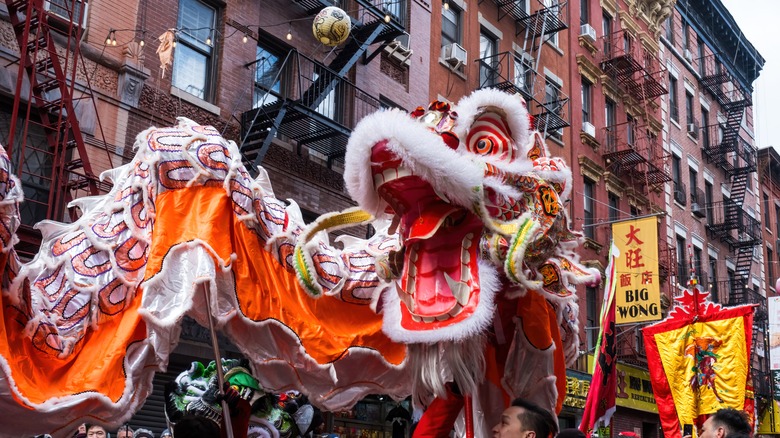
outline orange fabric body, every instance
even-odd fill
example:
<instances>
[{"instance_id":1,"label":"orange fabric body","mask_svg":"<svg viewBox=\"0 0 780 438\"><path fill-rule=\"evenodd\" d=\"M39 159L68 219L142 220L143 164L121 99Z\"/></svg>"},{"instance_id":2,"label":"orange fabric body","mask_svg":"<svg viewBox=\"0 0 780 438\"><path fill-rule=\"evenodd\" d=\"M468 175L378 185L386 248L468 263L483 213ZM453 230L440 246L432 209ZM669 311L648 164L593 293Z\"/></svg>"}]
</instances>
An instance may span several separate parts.
<instances>
[{"instance_id":1,"label":"orange fabric body","mask_svg":"<svg viewBox=\"0 0 780 438\"><path fill-rule=\"evenodd\" d=\"M13 380L21 395L33 403L42 403L52 398L73 395L88 392L97 392L105 395L115 402L120 399L125 389L125 381L126 377L123 366L126 349L132 343L146 339L146 326L137 313L141 303L141 295L137 294L122 313L112 316L103 315L98 330L89 330L84 338L80 340L75 353L64 359L59 359L36 348L20 323L21 315L18 310L7 303L7 298L0 297L3 301L3 317L0 328L3 335L0 339L0 353L8 362Z\"/></svg>"},{"instance_id":2,"label":"orange fabric body","mask_svg":"<svg viewBox=\"0 0 780 438\"><path fill-rule=\"evenodd\" d=\"M204 241L224 260L228 260L232 252L238 256L232 265L236 285L235 290L241 313L252 321L277 320L295 332L309 355L321 364L333 362L343 355L348 347L359 346L374 349L392 364L399 364L405 359L406 349L404 345L394 343L381 332L382 319L365 304L348 303L330 296L313 299L301 288L294 273L285 269L264 247L258 236L238 220L222 187L205 187L201 186L165 192L158 196L156 203L158 214L156 220L146 273L147 279L159 273L164 258L171 247L197 239ZM219 291L224 294L234 291Z\"/></svg>"}]
</instances>

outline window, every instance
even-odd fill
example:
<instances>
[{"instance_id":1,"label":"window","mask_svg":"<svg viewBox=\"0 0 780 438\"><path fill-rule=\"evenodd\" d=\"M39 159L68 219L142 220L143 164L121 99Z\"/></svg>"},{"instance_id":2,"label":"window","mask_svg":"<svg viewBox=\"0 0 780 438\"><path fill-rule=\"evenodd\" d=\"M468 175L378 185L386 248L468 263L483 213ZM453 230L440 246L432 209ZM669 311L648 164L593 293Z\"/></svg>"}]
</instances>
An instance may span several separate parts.
<instances>
[{"instance_id":1,"label":"window","mask_svg":"<svg viewBox=\"0 0 780 438\"><path fill-rule=\"evenodd\" d=\"M780 206L776 204L775 207L775 216L776 230L778 238L780 238Z\"/></svg>"},{"instance_id":2,"label":"window","mask_svg":"<svg viewBox=\"0 0 780 438\"><path fill-rule=\"evenodd\" d=\"M605 101L605 117L606 129L605 148L607 152L615 152L617 147L616 130L616 103L608 98Z\"/></svg>"},{"instance_id":3,"label":"window","mask_svg":"<svg viewBox=\"0 0 780 438\"><path fill-rule=\"evenodd\" d=\"M688 21L683 20L682 23L682 44L684 49L689 49L690 47L689 30L689 26L687 22Z\"/></svg>"},{"instance_id":4,"label":"window","mask_svg":"<svg viewBox=\"0 0 780 438\"><path fill-rule=\"evenodd\" d=\"M697 170L692 167L689 167L689 184L691 193L691 197L692 199L695 197L694 192L695 194L697 188L699 187L697 182L698 176ZM697 199L697 203L702 201Z\"/></svg>"},{"instance_id":5,"label":"window","mask_svg":"<svg viewBox=\"0 0 780 438\"><path fill-rule=\"evenodd\" d=\"M728 268L727 272L728 286L728 304L732 304L732 297L735 293L738 285L737 286L736 276L734 270Z\"/></svg>"},{"instance_id":6,"label":"window","mask_svg":"<svg viewBox=\"0 0 780 438\"><path fill-rule=\"evenodd\" d=\"M49 13L59 16L68 21L72 21L76 25L86 26L87 15L86 15L88 8L83 8L84 0L76 0L71 20L71 15L70 10L73 3L69 0L49 0L44 2L44 8L49 11Z\"/></svg>"},{"instance_id":7,"label":"window","mask_svg":"<svg viewBox=\"0 0 780 438\"><path fill-rule=\"evenodd\" d=\"M255 70L254 81L254 91L253 108L257 108L264 105L276 102L281 94L281 83L283 79L281 71L283 60L279 53L268 47L262 42L258 42L254 66Z\"/></svg>"},{"instance_id":8,"label":"window","mask_svg":"<svg viewBox=\"0 0 780 438\"><path fill-rule=\"evenodd\" d=\"M626 130L627 130L626 134L627 144L633 147L634 143L635 135L634 129L635 131L635 122L634 118L630 115L626 114L627 123L626 124Z\"/></svg>"},{"instance_id":9,"label":"window","mask_svg":"<svg viewBox=\"0 0 780 438\"><path fill-rule=\"evenodd\" d=\"M685 237L678 235L676 236L677 268L677 281L678 285L683 286L687 283L688 275L688 270L686 266L686 244Z\"/></svg>"},{"instance_id":10,"label":"window","mask_svg":"<svg viewBox=\"0 0 780 438\"><path fill-rule=\"evenodd\" d=\"M693 248L693 268L695 272L696 276L699 281L703 280L703 272L702 268L703 263L702 258L702 249L694 245Z\"/></svg>"},{"instance_id":11,"label":"window","mask_svg":"<svg viewBox=\"0 0 780 438\"><path fill-rule=\"evenodd\" d=\"M612 24L612 17L608 14L605 11L602 16L602 27L604 38L604 54L612 54L611 45L611 38L613 25Z\"/></svg>"},{"instance_id":12,"label":"window","mask_svg":"<svg viewBox=\"0 0 780 438\"><path fill-rule=\"evenodd\" d=\"M591 112L592 88L592 84L584 78L582 78L581 95L582 103L583 119L583 123L587 122L592 124L591 116Z\"/></svg>"},{"instance_id":13,"label":"window","mask_svg":"<svg viewBox=\"0 0 780 438\"><path fill-rule=\"evenodd\" d=\"M666 22L665 36L667 40L673 46L675 45L674 36L674 13L672 13L668 18Z\"/></svg>"},{"instance_id":14,"label":"window","mask_svg":"<svg viewBox=\"0 0 780 438\"><path fill-rule=\"evenodd\" d=\"M703 285L704 287L708 287L710 291L710 301L717 303L718 301L718 289L717 266L717 259L711 256L709 258L709 285Z\"/></svg>"},{"instance_id":15,"label":"window","mask_svg":"<svg viewBox=\"0 0 780 438\"><path fill-rule=\"evenodd\" d=\"M768 229L771 223L769 196L767 193L763 193L763 204L764 216L765 226Z\"/></svg>"},{"instance_id":16,"label":"window","mask_svg":"<svg viewBox=\"0 0 780 438\"><path fill-rule=\"evenodd\" d=\"M545 99L544 104L546 112L560 116L562 116L563 108L563 103L560 97L561 89L559 84L555 82L550 78L546 78L545 85ZM551 131L548 131L552 137L560 140L562 138L563 132L562 128Z\"/></svg>"},{"instance_id":17,"label":"window","mask_svg":"<svg viewBox=\"0 0 780 438\"><path fill-rule=\"evenodd\" d=\"M679 123L679 113L677 93L677 79L670 74L669 79L669 90L670 116L673 121Z\"/></svg>"},{"instance_id":18,"label":"window","mask_svg":"<svg viewBox=\"0 0 780 438\"><path fill-rule=\"evenodd\" d=\"M530 60L518 55L514 59L514 84L524 93L528 95L533 94L533 77L534 79L533 71Z\"/></svg>"},{"instance_id":19,"label":"window","mask_svg":"<svg viewBox=\"0 0 780 438\"><path fill-rule=\"evenodd\" d=\"M704 147L705 149L710 147L710 135L708 125L709 127L709 111L705 108L701 106L701 123L703 128L702 131L702 139L704 143Z\"/></svg>"},{"instance_id":20,"label":"window","mask_svg":"<svg viewBox=\"0 0 780 438\"><path fill-rule=\"evenodd\" d=\"M697 51L699 67L699 74L704 77L705 73L705 66L704 62L705 52L705 46L703 41L699 38L697 38Z\"/></svg>"},{"instance_id":21,"label":"window","mask_svg":"<svg viewBox=\"0 0 780 438\"><path fill-rule=\"evenodd\" d=\"M686 192L683 182L682 184L681 167L681 158L673 153L672 158L672 176L674 192L674 200L681 205L686 205Z\"/></svg>"},{"instance_id":22,"label":"window","mask_svg":"<svg viewBox=\"0 0 780 438\"><path fill-rule=\"evenodd\" d=\"M173 64L172 85L203 100L213 100L213 64L214 48L205 41L213 42L217 13L214 8L198 0L180 0L177 27L182 30L178 33L178 42Z\"/></svg>"},{"instance_id":23,"label":"window","mask_svg":"<svg viewBox=\"0 0 780 438\"><path fill-rule=\"evenodd\" d=\"M593 227L595 215L595 211L594 209L595 205L593 197L594 193L594 187L595 183L591 180L585 177L583 187L583 195L584 217L583 230L585 237L592 239L594 238L594 227Z\"/></svg>"},{"instance_id":24,"label":"window","mask_svg":"<svg viewBox=\"0 0 780 438\"><path fill-rule=\"evenodd\" d=\"M496 55L497 51L497 40L493 35L489 34L483 30L480 33L480 57L479 61L480 71L480 88L491 87L495 85L498 76Z\"/></svg>"},{"instance_id":25,"label":"window","mask_svg":"<svg viewBox=\"0 0 780 438\"><path fill-rule=\"evenodd\" d=\"M710 182L705 180L705 202L707 218L707 223L712 226L713 217L711 209L712 209L713 195L713 184Z\"/></svg>"},{"instance_id":26,"label":"window","mask_svg":"<svg viewBox=\"0 0 780 438\"><path fill-rule=\"evenodd\" d=\"M552 10L550 11L553 15L557 15L561 11L561 7L559 4L559 0L542 0L544 7ZM559 36L557 31L553 33L547 33L546 36L551 44L557 47L559 46Z\"/></svg>"},{"instance_id":27,"label":"window","mask_svg":"<svg viewBox=\"0 0 780 438\"><path fill-rule=\"evenodd\" d=\"M589 13L590 1L588 0L581 0L580 3L580 25L589 24Z\"/></svg>"},{"instance_id":28,"label":"window","mask_svg":"<svg viewBox=\"0 0 780 438\"><path fill-rule=\"evenodd\" d=\"M775 285L774 270L774 261L773 252L771 248L767 246L767 256L766 265L767 269L768 281L769 285L773 286Z\"/></svg>"},{"instance_id":29,"label":"window","mask_svg":"<svg viewBox=\"0 0 780 438\"><path fill-rule=\"evenodd\" d=\"M595 347L598 341L599 323L598 294L596 287L586 287L587 318L586 335L587 346L589 351Z\"/></svg>"},{"instance_id":30,"label":"window","mask_svg":"<svg viewBox=\"0 0 780 438\"><path fill-rule=\"evenodd\" d=\"M406 8L406 4L405 0L394 0L392 1L388 1L382 2L382 10L389 15L396 21L401 24L405 23Z\"/></svg>"},{"instance_id":31,"label":"window","mask_svg":"<svg viewBox=\"0 0 780 438\"><path fill-rule=\"evenodd\" d=\"M619 204L619 198L616 194L610 193L608 194L609 210L609 221L614 222L618 221L620 217Z\"/></svg>"},{"instance_id":32,"label":"window","mask_svg":"<svg viewBox=\"0 0 780 438\"><path fill-rule=\"evenodd\" d=\"M693 100L693 95L686 90L685 102L686 112L686 123L689 125L694 124Z\"/></svg>"},{"instance_id":33,"label":"window","mask_svg":"<svg viewBox=\"0 0 780 438\"><path fill-rule=\"evenodd\" d=\"M641 215L641 211L640 210L637 206L633 205L631 205L630 208L630 213L631 217L637 217Z\"/></svg>"},{"instance_id":34,"label":"window","mask_svg":"<svg viewBox=\"0 0 780 438\"><path fill-rule=\"evenodd\" d=\"M451 2L449 2L449 8L442 8L442 39L441 43L442 47L455 43L461 44L461 11Z\"/></svg>"}]
</instances>

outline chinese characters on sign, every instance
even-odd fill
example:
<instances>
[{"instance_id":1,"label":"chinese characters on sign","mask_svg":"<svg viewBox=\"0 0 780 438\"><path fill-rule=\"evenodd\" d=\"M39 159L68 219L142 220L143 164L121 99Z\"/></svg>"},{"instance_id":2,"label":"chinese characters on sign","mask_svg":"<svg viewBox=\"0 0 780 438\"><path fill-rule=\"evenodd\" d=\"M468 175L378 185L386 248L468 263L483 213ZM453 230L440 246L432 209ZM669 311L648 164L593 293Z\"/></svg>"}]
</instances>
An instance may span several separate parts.
<instances>
[{"instance_id":1,"label":"chinese characters on sign","mask_svg":"<svg viewBox=\"0 0 780 438\"><path fill-rule=\"evenodd\" d=\"M658 273L658 261L657 220L653 217L643 219L625 221L613 224L612 229L614 241L620 252L617 262L616 272L618 277L616 297L616 323L620 324L653 321L660 320L662 316L660 306L660 289Z\"/></svg>"}]
</instances>

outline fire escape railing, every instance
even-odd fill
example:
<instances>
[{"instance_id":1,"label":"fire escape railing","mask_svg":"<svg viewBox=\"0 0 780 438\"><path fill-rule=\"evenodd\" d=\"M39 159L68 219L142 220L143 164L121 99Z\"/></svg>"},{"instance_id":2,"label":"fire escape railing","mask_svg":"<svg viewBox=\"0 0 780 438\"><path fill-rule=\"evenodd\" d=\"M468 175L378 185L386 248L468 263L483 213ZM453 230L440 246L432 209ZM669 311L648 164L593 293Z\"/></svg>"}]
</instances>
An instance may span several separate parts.
<instances>
[{"instance_id":1,"label":"fire escape railing","mask_svg":"<svg viewBox=\"0 0 780 438\"><path fill-rule=\"evenodd\" d=\"M760 221L752 217L745 212L740 205L731 200L724 200L707 204L707 212L711 217L711 223L706 226L712 237L720 238L723 242L728 244L732 249L744 246L751 246L761 239L761 225Z\"/></svg>"},{"instance_id":2,"label":"fire escape railing","mask_svg":"<svg viewBox=\"0 0 780 438\"><path fill-rule=\"evenodd\" d=\"M343 158L349 136L356 123L365 116L381 108L380 101L318 62L296 51L291 51L275 73L259 73L254 77L275 77L267 82L268 88L260 88L257 107L242 114L242 126L245 133L241 151L245 161L258 163L260 149L257 144L265 142L272 126L276 126L275 133L288 140L293 140L299 149L305 146L325 156L330 164L335 160ZM256 69L271 68L258 61Z\"/></svg>"},{"instance_id":3,"label":"fire escape railing","mask_svg":"<svg viewBox=\"0 0 780 438\"><path fill-rule=\"evenodd\" d=\"M666 80L665 67L654 53L646 48L626 29L622 29L601 38L603 52L601 67L603 71L632 97L635 101L640 102L651 100L668 92L664 81Z\"/></svg>"},{"instance_id":4,"label":"fire escape railing","mask_svg":"<svg viewBox=\"0 0 780 438\"><path fill-rule=\"evenodd\" d=\"M636 122L631 121L603 128L599 140L603 150L603 157L608 168L617 175L630 176L636 185L649 187L671 181L671 176L663 169L662 162L664 157L663 152L658 143L657 137L650 135L647 126L638 125Z\"/></svg>"},{"instance_id":5,"label":"fire escape railing","mask_svg":"<svg viewBox=\"0 0 780 438\"><path fill-rule=\"evenodd\" d=\"M726 243L736 255L736 278L742 282L746 282L750 275L754 246L760 244L760 222L746 214L742 209L749 178L756 169L756 149L740 136L742 120L746 108L752 105L751 95L728 71L716 53L699 59L702 87L712 95L720 106L725 116L725 122L716 125L703 128L705 158L723 168L727 177L731 179L730 199L724 202L722 206L708 206L708 213L713 215L707 226L708 233Z\"/></svg>"},{"instance_id":6,"label":"fire escape railing","mask_svg":"<svg viewBox=\"0 0 780 438\"><path fill-rule=\"evenodd\" d=\"M239 147L250 172L254 173L268 151L274 138L281 136L297 142L299 149L304 145L326 157L329 166L336 160L343 159L347 138L357 120L368 113L363 112L365 107L379 108L378 100L358 89L345 78L361 58L363 63L368 63L393 41L405 33L406 0L400 0L391 4L377 0L353 0L341 5L347 10L357 12L352 17L352 30L349 38L329 64L325 66L294 51L290 52L282 67L266 76L275 79L266 87L260 86L262 98L255 98L254 103L261 102L261 106L248 111L242 117L242 141ZM302 0L295 2L308 11L319 9L315 0ZM261 59L249 64L258 69L263 63ZM331 5L329 1L319 0L321 6ZM373 46L378 46L371 52L367 51ZM259 86L256 80L252 87Z\"/></svg>"}]
</instances>

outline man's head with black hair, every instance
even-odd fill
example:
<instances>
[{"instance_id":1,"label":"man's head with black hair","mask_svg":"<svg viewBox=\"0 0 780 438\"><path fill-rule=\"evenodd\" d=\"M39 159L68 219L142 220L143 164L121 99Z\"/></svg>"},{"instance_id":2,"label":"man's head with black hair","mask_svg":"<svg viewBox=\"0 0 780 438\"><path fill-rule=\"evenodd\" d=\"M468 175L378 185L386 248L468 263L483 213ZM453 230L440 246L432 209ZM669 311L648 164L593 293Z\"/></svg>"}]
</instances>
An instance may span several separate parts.
<instances>
[{"instance_id":1,"label":"man's head with black hair","mask_svg":"<svg viewBox=\"0 0 780 438\"><path fill-rule=\"evenodd\" d=\"M494 438L548 438L556 434L558 430L556 418L548 411L529 401L517 398L513 401L510 407L503 412L501 420L493 429L493 434Z\"/></svg>"},{"instance_id":2,"label":"man's head with black hair","mask_svg":"<svg viewBox=\"0 0 780 438\"><path fill-rule=\"evenodd\" d=\"M725 408L718 411L707 419L703 425L698 438L719 438L732 437L737 434L750 436L752 430L746 414L742 411L731 408Z\"/></svg>"}]
</instances>

